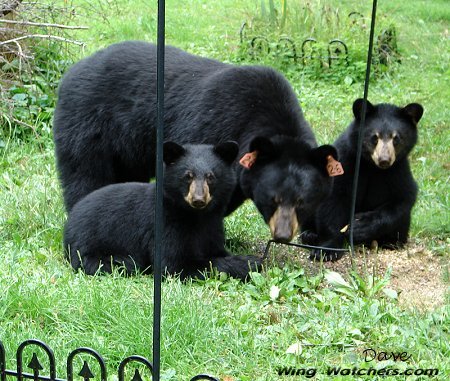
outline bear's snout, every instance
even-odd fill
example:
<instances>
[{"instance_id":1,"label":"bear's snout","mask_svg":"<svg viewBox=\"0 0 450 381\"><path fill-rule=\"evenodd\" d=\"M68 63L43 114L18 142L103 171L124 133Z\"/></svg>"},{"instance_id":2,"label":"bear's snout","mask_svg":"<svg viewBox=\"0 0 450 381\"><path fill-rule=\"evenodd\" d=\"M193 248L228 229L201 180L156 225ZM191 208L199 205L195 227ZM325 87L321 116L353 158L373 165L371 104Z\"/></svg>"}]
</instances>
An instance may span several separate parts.
<instances>
[{"instance_id":1,"label":"bear's snout","mask_svg":"<svg viewBox=\"0 0 450 381\"><path fill-rule=\"evenodd\" d=\"M276 242L285 243L292 241L292 240L298 232L299 226L295 207L285 206L280 205L270 219L269 226L271 231L272 237Z\"/></svg>"},{"instance_id":2,"label":"bear's snout","mask_svg":"<svg viewBox=\"0 0 450 381\"><path fill-rule=\"evenodd\" d=\"M208 205L212 198L210 194L209 187L205 180L198 180L194 179L190 184L188 193L185 199L188 204L192 207L196 209L203 209Z\"/></svg>"},{"instance_id":3,"label":"bear's snout","mask_svg":"<svg viewBox=\"0 0 450 381\"><path fill-rule=\"evenodd\" d=\"M395 149L392 138L388 139L379 139L371 156L373 161L378 167L382 169L386 169L392 166L396 158L396 154Z\"/></svg>"}]
</instances>

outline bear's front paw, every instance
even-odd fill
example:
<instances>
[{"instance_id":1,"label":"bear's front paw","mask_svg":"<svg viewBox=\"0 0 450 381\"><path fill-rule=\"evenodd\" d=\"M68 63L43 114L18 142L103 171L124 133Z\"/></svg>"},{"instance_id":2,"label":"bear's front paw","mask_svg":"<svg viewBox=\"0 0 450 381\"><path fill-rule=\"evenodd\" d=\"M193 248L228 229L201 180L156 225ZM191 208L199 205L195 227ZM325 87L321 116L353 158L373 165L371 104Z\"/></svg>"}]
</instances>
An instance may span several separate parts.
<instances>
[{"instance_id":1,"label":"bear's front paw","mask_svg":"<svg viewBox=\"0 0 450 381\"><path fill-rule=\"evenodd\" d=\"M243 257L246 259L247 266L248 265L251 272L256 272L261 271L263 263L263 259L259 257L253 256L252 256Z\"/></svg>"},{"instance_id":2,"label":"bear's front paw","mask_svg":"<svg viewBox=\"0 0 450 381\"><path fill-rule=\"evenodd\" d=\"M366 213L362 213L355 215L355 219L353 227L353 236L354 242L358 243L362 243L371 241L371 240L375 239L374 234L378 226L377 217L376 213L372 212L368 212Z\"/></svg>"},{"instance_id":3,"label":"bear's front paw","mask_svg":"<svg viewBox=\"0 0 450 381\"><path fill-rule=\"evenodd\" d=\"M315 261L321 261L321 260L325 262L332 261L336 261L342 258L344 252L339 252L331 250L312 249L314 250L311 250L309 259Z\"/></svg>"},{"instance_id":4,"label":"bear's front paw","mask_svg":"<svg viewBox=\"0 0 450 381\"><path fill-rule=\"evenodd\" d=\"M310 245L317 245L318 239L318 234L308 230L303 232L302 233L300 237L303 244Z\"/></svg>"}]
</instances>

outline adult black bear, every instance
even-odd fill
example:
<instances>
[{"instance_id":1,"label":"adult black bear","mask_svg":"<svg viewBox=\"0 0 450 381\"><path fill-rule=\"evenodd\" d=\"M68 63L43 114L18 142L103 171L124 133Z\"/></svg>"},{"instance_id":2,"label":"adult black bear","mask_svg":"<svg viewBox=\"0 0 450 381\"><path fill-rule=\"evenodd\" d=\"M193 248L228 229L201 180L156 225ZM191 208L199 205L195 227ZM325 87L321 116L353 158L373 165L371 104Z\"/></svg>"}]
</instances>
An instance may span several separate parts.
<instances>
[{"instance_id":1,"label":"adult black bear","mask_svg":"<svg viewBox=\"0 0 450 381\"><path fill-rule=\"evenodd\" d=\"M320 189L329 187L331 180L319 174L304 173L298 163L317 145L313 133L305 120L297 99L290 85L283 76L271 68L256 66L235 66L192 55L173 47L167 46L165 64L165 139L184 144L216 144L229 140L237 141L240 148L240 157L257 149L262 136L280 152L289 147L283 155L262 155L258 171L247 170L237 165L238 182L227 209L229 214L250 197L265 217L267 223L271 222L273 238L282 241L289 241L296 235L295 227L302 223L304 211L296 205L298 200L313 199L306 207L313 210L324 194L303 186L312 175ZM155 160L156 86L156 47L152 44L137 41L114 44L81 61L72 67L62 80L54 120L54 134L57 164L62 185L66 209L70 211L75 203L89 193L108 184L133 181L146 182L154 176ZM262 193L262 185L271 187L270 194ZM267 216L268 204L274 214ZM276 202L284 199L284 204Z\"/></svg>"},{"instance_id":2,"label":"adult black bear","mask_svg":"<svg viewBox=\"0 0 450 381\"><path fill-rule=\"evenodd\" d=\"M389 104L373 105L367 101L366 122L363 134L363 141L354 224L354 243L370 245L375 239L380 246L396 246L407 242L412 208L416 200L418 188L410 170L408 155L417 141L417 125L423 114L423 107L415 102L402 108ZM339 158L345 170L345 174L335 179L331 196L324 201L311 220L305 224L302 239L304 243L321 246L338 248L342 247L348 234L346 230L350 216L351 198L361 112L363 100L358 98L352 106L355 119L334 144L338 151ZM343 255L339 252L324 249L322 256L324 260L337 260ZM311 259L321 259L321 250L312 250Z\"/></svg>"},{"instance_id":3,"label":"adult black bear","mask_svg":"<svg viewBox=\"0 0 450 381\"><path fill-rule=\"evenodd\" d=\"M245 279L251 269L256 270L261 260L252 256L231 256L224 248L224 235L223 220L227 203L235 186L236 180L232 164L238 154L238 145L233 142L226 142L215 146L207 145L190 145L182 146L168 141L164 146L165 173L164 178L164 226L162 256L162 265L167 274L180 274L181 278L189 276L201 276L201 272L213 267L240 279ZM106 186L89 194L75 205L69 214L64 233L64 242L71 264L75 269L82 268L86 273L91 275L97 272L111 272L113 265L123 266L126 272L131 274L137 271L150 271L153 263L155 184L137 183L125 183Z\"/></svg>"}]
</instances>

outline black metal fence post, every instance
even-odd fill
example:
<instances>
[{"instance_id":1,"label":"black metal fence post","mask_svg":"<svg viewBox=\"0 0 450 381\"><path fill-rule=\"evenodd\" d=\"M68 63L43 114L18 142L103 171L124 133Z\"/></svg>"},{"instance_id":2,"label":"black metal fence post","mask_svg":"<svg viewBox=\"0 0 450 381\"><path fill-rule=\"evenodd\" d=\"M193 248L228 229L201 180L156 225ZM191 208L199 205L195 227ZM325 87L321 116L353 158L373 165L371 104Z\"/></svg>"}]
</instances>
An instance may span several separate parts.
<instances>
[{"instance_id":1,"label":"black metal fence post","mask_svg":"<svg viewBox=\"0 0 450 381\"><path fill-rule=\"evenodd\" d=\"M155 228L154 266L154 306L153 329L153 381L160 381L160 343L161 321L161 280L162 276L161 259L162 254L163 218L163 142L164 116L164 66L165 44L165 0L158 0L157 50L157 120L156 143L156 195L155 218L154 224Z\"/></svg>"},{"instance_id":2,"label":"black metal fence post","mask_svg":"<svg viewBox=\"0 0 450 381\"><path fill-rule=\"evenodd\" d=\"M363 99L364 99L362 106L358 136L357 151L355 161L355 170L352 188L352 200L350 213L349 240L353 265L353 258L355 253L354 248L353 229L354 231L354 220L356 207L356 203L358 184L362 147L363 130L365 127L365 121L367 106L367 102L369 86L373 47L374 34L377 5L377 0L373 0L373 5L372 10L368 52L367 57Z\"/></svg>"}]
</instances>

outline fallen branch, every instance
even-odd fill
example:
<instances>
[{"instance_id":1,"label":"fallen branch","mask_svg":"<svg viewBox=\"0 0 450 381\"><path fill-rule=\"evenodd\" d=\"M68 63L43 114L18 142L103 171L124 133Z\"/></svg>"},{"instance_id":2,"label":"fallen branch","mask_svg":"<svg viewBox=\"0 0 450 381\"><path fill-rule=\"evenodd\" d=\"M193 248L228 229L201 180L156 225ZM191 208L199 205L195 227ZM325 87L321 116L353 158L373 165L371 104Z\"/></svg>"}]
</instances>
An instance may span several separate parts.
<instances>
[{"instance_id":1,"label":"fallen branch","mask_svg":"<svg viewBox=\"0 0 450 381\"><path fill-rule=\"evenodd\" d=\"M7 45L2 48L3 53L13 54L21 59L31 59L34 57L33 56L25 54L21 46L18 42L14 41L13 43L17 46L17 50ZM8 62L10 61L4 58L4 54L0 56L0 62Z\"/></svg>"},{"instance_id":2,"label":"fallen branch","mask_svg":"<svg viewBox=\"0 0 450 381\"><path fill-rule=\"evenodd\" d=\"M26 21L20 21L10 20L0 19L0 23L9 24L21 25L30 26L47 27L65 29L88 29L88 27L86 26L71 26L59 24L43 23L32 22Z\"/></svg>"},{"instance_id":3,"label":"fallen branch","mask_svg":"<svg viewBox=\"0 0 450 381\"><path fill-rule=\"evenodd\" d=\"M21 40L32 38L46 39L50 39L55 40L66 42L85 47L85 43L78 41L65 38L57 36L51 35L31 34L33 35L27 35L8 40L0 42L0 46L5 45L11 43L15 43Z\"/></svg>"}]
</instances>

